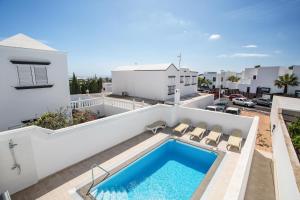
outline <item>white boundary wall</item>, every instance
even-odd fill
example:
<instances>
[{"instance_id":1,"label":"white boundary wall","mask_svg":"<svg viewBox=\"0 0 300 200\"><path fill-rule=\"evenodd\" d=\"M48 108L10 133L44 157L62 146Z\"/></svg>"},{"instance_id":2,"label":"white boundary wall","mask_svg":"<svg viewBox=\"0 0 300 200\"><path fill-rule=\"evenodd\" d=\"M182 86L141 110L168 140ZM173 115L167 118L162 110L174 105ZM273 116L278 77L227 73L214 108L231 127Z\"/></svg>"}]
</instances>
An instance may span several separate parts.
<instances>
[{"instance_id":1,"label":"white boundary wall","mask_svg":"<svg viewBox=\"0 0 300 200\"><path fill-rule=\"evenodd\" d=\"M281 122L280 118L281 110L284 109L291 110L300 111L300 99L274 96L273 99L271 114L271 130L273 125L277 126L272 134L272 144L273 152L275 188L276 194L277 199L282 200L288 199L289 200L293 200L300 199L300 196L295 177L291 163L290 157L287 146L285 141L287 137L285 134L288 134L285 124Z\"/></svg>"},{"instance_id":2,"label":"white boundary wall","mask_svg":"<svg viewBox=\"0 0 300 200\"><path fill-rule=\"evenodd\" d=\"M258 126L259 118L254 116L254 120L252 122L250 130L245 143L242 149L240 157L238 162L236 166L228 186L227 190L223 199L226 200L243 200L245 195L246 190L250 171L252 160L256 142L256 135ZM233 122L237 123L241 122L235 121Z\"/></svg>"},{"instance_id":3,"label":"white boundary wall","mask_svg":"<svg viewBox=\"0 0 300 200\"><path fill-rule=\"evenodd\" d=\"M34 126L9 131L1 132L0 137L0 193L7 189L11 194L19 191L35 183L39 180L91 156L120 143L143 132L146 125L158 120L163 120L167 122L168 126L173 126L184 118L191 118L194 125L199 121L205 121L210 126L214 124L218 124L224 127L225 133L234 128L241 128L245 137L247 137L248 133L252 133L253 118L236 116L224 113L213 112L199 109L187 108L179 106L158 105L127 112L97 120L54 131ZM16 170L11 170L13 163L8 144L11 138L14 142L18 144L15 148L17 162L21 165L22 171L19 176ZM243 150L244 154L249 153L244 145ZM247 162L246 165L252 164ZM234 124L230 123L234 120ZM248 142L252 143L252 139Z\"/></svg>"},{"instance_id":4,"label":"white boundary wall","mask_svg":"<svg viewBox=\"0 0 300 200\"><path fill-rule=\"evenodd\" d=\"M194 108L200 108L204 109L205 107L209 105L213 105L214 103L214 95L212 94L208 94L206 95L201 96L194 98L193 98L190 100L183 101L181 105L185 107Z\"/></svg>"}]
</instances>

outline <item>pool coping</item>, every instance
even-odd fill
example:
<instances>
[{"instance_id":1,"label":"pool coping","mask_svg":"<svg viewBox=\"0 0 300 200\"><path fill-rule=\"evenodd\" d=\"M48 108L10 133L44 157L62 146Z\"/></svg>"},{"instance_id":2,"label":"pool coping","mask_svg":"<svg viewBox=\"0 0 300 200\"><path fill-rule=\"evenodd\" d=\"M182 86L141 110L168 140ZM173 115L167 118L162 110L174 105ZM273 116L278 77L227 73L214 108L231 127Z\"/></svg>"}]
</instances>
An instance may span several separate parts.
<instances>
[{"instance_id":1,"label":"pool coping","mask_svg":"<svg viewBox=\"0 0 300 200\"><path fill-rule=\"evenodd\" d=\"M177 138L177 140L194 146L199 147L203 149L211 151L217 154L217 157L209 169L205 177L194 192L191 198L191 200L198 200L201 198L205 191L211 180L215 174L215 173L222 161L226 153L222 151L218 150L218 148L212 147L210 148L197 143L179 138Z\"/></svg>"},{"instance_id":2,"label":"pool coping","mask_svg":"<svg viewBox=\"0 0 300 200\"><path fill-rule=\"evenodd\" d=\"M169 136L163 139L144 150L140 152L136 155L125 161L119 165L109 171L109 176L105 177L107 175L105 174L101 175L96 178L93 187L99 184L103 181L109 179L109 178L128 166L147 154L153 150L169 140L173 139L193 146L204 149L205 150L211 151L217 154L217 157L209 169L205 177L194 192L191 198L192 199L197 199L199 200L205 191L210 181L214 175L225 155L225 152L221 151L216 148L212 147L211 148L206 146L182 139L176 136L170 136L169 134ZM92 180L77 189L76 192L83 200L96 200L93 195L90 194L92 193L87 194L92 182Z\"/></svg>"}]
</instances>

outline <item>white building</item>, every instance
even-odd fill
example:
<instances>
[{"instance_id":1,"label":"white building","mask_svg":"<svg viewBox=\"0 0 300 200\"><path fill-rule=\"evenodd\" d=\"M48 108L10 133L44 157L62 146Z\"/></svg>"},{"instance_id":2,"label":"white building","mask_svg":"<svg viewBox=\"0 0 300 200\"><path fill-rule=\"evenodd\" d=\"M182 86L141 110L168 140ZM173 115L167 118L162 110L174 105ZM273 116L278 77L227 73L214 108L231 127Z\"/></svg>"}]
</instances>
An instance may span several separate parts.
<instances>
[{"instance_id":1,"label":"white building","mask_svg":"<svg viewBox=\"0 0 300 200\"><path fill-rule=\"evenodd\" d=\"M104 82L103 85L103 92L110 92L108 93L112 92L112 83L110 82Z\"/></svg>"},{"instance_id":2,"label":"white building","mask_svg":"<svg viewBox=\"0 0 300 200\"><path fill-rule=\"evenodd\" d=\"M279 76L281 76L287 73L290 74L294 73L300 81L300 66L295 65L291 68L286 67L274 66L266 67L268 66L250 68L246 68L240 73L229 71L223 71L222 69L220 73L216 72L205 72L202 76L211 81L212 83L209 88L218 88L237 89L242 92L261 95L260 94L264 93L282 93L284 88L279 88L273 84L277 80ZM300 83L299 86L289 86L288 93L294 95L300 95ZM235 76L241 79L237 82L232 82L227 80L231 76Z\"/></svg>"},{"instance_id":3,"label":"white building","mask_svg":"<svg viewBox=\"0 0 300 200\"><path fill-rule=\"evenodd\" d=\"M297 65L295 66L292 67L292 72L297 78L298 76L298 86L291 87L290 85L288 88L288 93L290 94L294 94L298 97L300 97L300 65Z\"/></svg>"},{"instance_id":4,"label":"white building","mask_svg":"<svg viewBox=\"0 0 300 200\"><path fill-rule=\"evenodd\" d=\"M124 66L116 68L112 72L112 93L118 95L125 94L131 96L163 101L174 98L175 89L179 89L182 96L193 94L197 92L197 72L189 70L188 68L183 68L179 69L173 64L154 64L150 65L142 65Z\"/></svg>"},{"instance_id":5,"label":"white building","mask_svg":"<svg viewBox=\"0 0 300 200\"><path fill-rule=\"evenodd\" d=\"M219 87L224 88L233 89L237 89L238 87L239 82L232 82L228 80L229 77L234 76L239 77L237 72L227 71L221 70L220 77L220 83Z\"/></svg>"},{"instance_id":6,"label":"white building","mask_svg":"<svg viewBox=\"0 0 300 200\"><path fill-rule=\"evenodd\" d=\"M212 89L221 87L220 86L220 75L216 72L204 72L202 75L205 79L211 81L209 82L213 83L208 86Z\"/></svg>"},{"instance_id":7,"label":"white building","mask_svg":"<svg viewBox=\"0 0 300 200\"><path fill-rule=\"evenodd\" d=\"M238 87L238 82L235 83L235 82L228 81L228 78L231 76L238 76L238 73L230 71L226 71L222 70L221 71L220 73L216 72L205 72L202 76L209 80L212 84L208 86L212 89L216 88L220 88L237 89Z\"/></svg>"},{"instance_id":8,"label":"white building","mask_svg":"<svg viewBox=\"0 0 300 200\"><path fill-rule=\"evenodd\" d=\"M67 62L67 58L66 53L58 51L40 42L22 34L18 34L11 37L0 41L0 64L1 68L0 79L1 82L0 87L1 96L0 101L0 131L6 130L20 125L24 122L35 119L45 112L50 111L54 111L62 107L66 108L69 104L70 100L68 81Z\"/></svg>"},{"instance_id":9,"label":"white building","mask_svg":"<svg viewBox=\"0 0 300 200\"><path fill-rule=\"evenodd\" d=\"M279 76L281 76L287 73L291 73L291 69L290 71L287 67L271 66L273 67L266 67L250 68L246 68L244 73L244 77L242 78L241 82L238 87L240 91L254 94L269 93L281 93L283 92L283 88L278 88L278 87L274 85L275 80L277 80Z\"/></svg>"}]
</instances>

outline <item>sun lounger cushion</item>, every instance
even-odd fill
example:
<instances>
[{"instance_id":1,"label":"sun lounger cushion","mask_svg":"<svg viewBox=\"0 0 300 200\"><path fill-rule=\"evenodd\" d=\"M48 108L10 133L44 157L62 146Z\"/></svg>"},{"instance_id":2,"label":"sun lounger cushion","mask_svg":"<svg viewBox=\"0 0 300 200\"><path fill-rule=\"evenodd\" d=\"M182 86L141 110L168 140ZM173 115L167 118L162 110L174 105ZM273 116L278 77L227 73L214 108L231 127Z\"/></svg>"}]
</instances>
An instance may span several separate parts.
<instances>
[{"instance_id":1,"label":"sun lounger cushion","mask_svg":"<svg viewBox=\"0 0 300 200\"><path fill-rule=\"evenodd\" d=\"M176 127L175 126L174 131L181 132L182 132L188 128L190 126L188 124L182 123L180 124Z\"/></svg>"},{"instance_id":2,"label":"sun lounger cushion","mask_svg":"<svg viewBox=\"0 0 300 200\"><path fill-rule=\"evenodd\" d=\"M147 130L150 130L154 133L156 133L159 128L164 128L166 127L166 123L163 121L157 121L147 126L146 127Z\"/></svg>"},{"instance_id":3,"label":"sun lounger cushion","mask_svg":"<svg viewBox=\"0 0 300 200\"><path fill-rule=\"evenodd\" d=\"M152 129L159 127L163 127L167 125L166 124L164 121L157 121L147 126L147 128Z\"/></svg>"},{"instance_id":4,"label":"sun lounger cushion","mask_svg":"<svg viewBox=\"0 0 300 200\"><path fill-rule=\"evenodd\" d=\"M228 141L228 145L234 146L239 148L242 141L242 138L241 137L231 136L230 136Z\"/></svg>"},{"instance_id":5,"label":"sun lounger cushion","mask_svg":"<svg viewBox=\"0 0 300 200\"><path fill-rule=\"evenodd\" d=\"M202 128L197 127L189 134L196 137L200 137L206 130Z\"/></svg>"},{"instance_id":6,"label":"sun lounger cushion","mask_svg":"<svg viewBox=\"0 0 300 200\"><path fill-rule=\"evenodd\" d=\"M222 133L218 132L211 131L207 137L207 139L217 142L218 138L222 135L220 134Z\"/></svg>"},{"instance_id":7,"label":"sun lounger cushion","mask_svg":"<svg viewBox=\"0 0 300 200\"><path fill-rule=\"evenodd\" d=\"M232 131L231 136L230 136L228 141L227 146L232 146L236 147L240 149L241 148L241 144L242 140L241 131L237 129L236 129Z\"/></svg>"}]
</instances>

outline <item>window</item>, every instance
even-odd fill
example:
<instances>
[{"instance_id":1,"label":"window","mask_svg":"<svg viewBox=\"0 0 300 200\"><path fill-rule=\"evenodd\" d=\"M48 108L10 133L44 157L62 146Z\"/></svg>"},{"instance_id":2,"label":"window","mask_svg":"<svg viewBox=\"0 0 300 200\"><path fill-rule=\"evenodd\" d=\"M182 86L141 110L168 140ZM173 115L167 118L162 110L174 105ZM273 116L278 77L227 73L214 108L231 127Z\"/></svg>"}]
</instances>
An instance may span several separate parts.
<instances>
[{"instance_id":1,"label":"window","mask_svg":"<svg viewBox=\"0 0 300 200\"><path fill-rule=\"evenodd\" d=\"M45 66L41 66L41 67L36 66L35 68L34 66L35 81L36 85L44 85L48 84L47 71L46 67Z\"/></svg>"},{"instance_id":2,"label":"window","mask_svg":"<svg viewBox=\"0 0 300 200\"><path fill-rule=\"evenodd\" d=\"M250 93L250 87L247 87L247 93Z\"/></svg>"},{"instance_id":3,"label":"window","mask_svg":"<svg viewBox=\"0 0 300 200\"><path fill-rule=\"evenodd\" d=\"M171 85L175 85L176 83L175 84L176 78L176 76L168 76L168 85L170 86Z\"/></svg>"},{"instance_id":4,"label":"window","mask_svg":"<svg viewBox=\"0 0 300 200\"><path fill-rule=\"evenodd\" d=\"M175 93L175 90L176 86L174 85L170 86L168 86L168 95L171 95Z\"/></svg>"},{"instance_id":5,"label":"window","mask_svg":"<svg viewBox=\"0 0 300 200\"><path fill-rule=\"evenodd\" d=\"M253 80L256 80L256 75L253 75Z\"/></svg>"},{"instance_id":6,"label":"window","mask_svg":"<svg viewBox=\"0 0 300 200\"><path fill-rule=\"evenodd\" d=\"M28 86L43 85L47 85L48 83L47 71L46 66L40 65L35 65L19 64L21 65L17 65L17 68L19 83L20 86Z\"/></svg>"},{"instance_id":7,"label":"window","mask_svg":"<svg viewBox=\"0 0 300 200\"><path fill-rule=\"evenodd\" d=\"M184 83L184 76L180 76L180 83Z\"/></svg>"},{"instance_id":8,"label":"window","mask_svg":"<svg viewBox=\"0 0 300 200\"><path fill-rule=\"evenodd\" d=\"M18 73L19 81L19 85L33 85L33 82L32 71L31 67L25 66L21 66L23 65L19 66L18 67Z\"/></svg>"},{"instance_id":9,"label":"window","mask_svg":"<svg viewBox=\"0 0 300 200\"><path fill-rule=\"evenodd\" d=\"M223 77L221 77L221 81L223 81Z\"/></svg>"},{"instance_id":10,"label":"window","mask_svg":"<svg viewBox=\"0 0 300 200\"><path fill-rule=\"evenodd\" d=\"M192 79L192 85L196 85L197 81L197 77L195 76L193 76Z\"/></svg>"},{"instance_id":11,"label":"window","mask_svg":"<svg viewBox=\"0 0 300 200\"><path fill-rule=\"evenodd\" d=\"M213 82L217 81L216 80L216 77L213 77Z\"/></svg>"},{"instance_id":12,"label":"window","mask_svg":"<svg viewBox=\"0 0 300 200\"><path fill-rule=\"evenodd\" d=\"M190 85L190 76L185 76L185 84L186 86Z\"/></svg>"}]
</instances>

